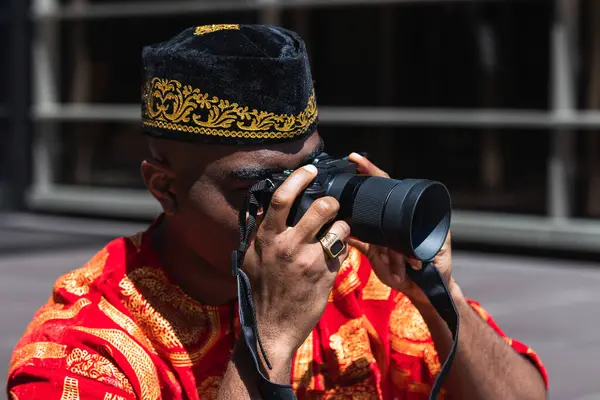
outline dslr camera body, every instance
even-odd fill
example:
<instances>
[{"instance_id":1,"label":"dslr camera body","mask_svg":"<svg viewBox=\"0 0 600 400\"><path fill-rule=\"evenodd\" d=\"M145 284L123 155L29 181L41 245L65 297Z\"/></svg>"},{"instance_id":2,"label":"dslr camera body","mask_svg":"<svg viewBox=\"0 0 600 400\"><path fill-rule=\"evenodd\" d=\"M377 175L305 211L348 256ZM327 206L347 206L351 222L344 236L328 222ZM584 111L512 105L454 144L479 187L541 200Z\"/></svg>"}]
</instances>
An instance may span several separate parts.
<instances>
[{"instance_id":1,"label":"dslr camera body","mask_svg":"<svg viewBox=\"0 0 600 400\"><path fill-rule=\"evenodd\" d=\"M398 180L387 178L367 176L357 174L357 166L346 158L340 159L331 158L327 153L322 153L311 162L317 167L318 173L314 180L295 201L288 218L287 224L293 228L308 210L314 201L322 197L331 196L339 201L341 207L335 220L345 220L351 228L353 237L365 242L390 248L400 252L406 256L424 262L429 262L434 258L443 246L450 228L451 216L451 199L447 188L440 182L422 179L410 179ZM290 170L274 174L268 179L275 185L272 193L294 172ZM264 202L265 210L269 205L272 197L267 197ZM325 231L331 225L325 225Z\"/></svg>"}]
</instances>

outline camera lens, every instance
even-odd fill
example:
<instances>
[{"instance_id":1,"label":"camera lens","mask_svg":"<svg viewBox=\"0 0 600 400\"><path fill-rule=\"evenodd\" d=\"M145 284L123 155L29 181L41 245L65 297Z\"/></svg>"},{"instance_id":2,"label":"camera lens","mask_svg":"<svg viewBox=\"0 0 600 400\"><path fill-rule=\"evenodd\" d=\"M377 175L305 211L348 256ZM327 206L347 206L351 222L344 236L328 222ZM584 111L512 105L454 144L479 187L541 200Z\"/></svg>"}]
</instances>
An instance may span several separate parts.
<instances>
[{"instance_id":1,"label":"camera lens","mask_svg":"<svg viewBox=\"0 0 600 400\"><path fill-rule=\"evenodd\" d=\"M338 198L341 206L339 218L348 221L352 229L352 235L363 241L377 245L382 245L398 251L409 257L424 261L430 261L435 257L443 245L450 228L451 210L451 202L449 192L443 184L434 181L414 179L398 180L376 177L370 177L342 174L334 178L329 186L328 195Z\"/></svg>"}]
</instances>

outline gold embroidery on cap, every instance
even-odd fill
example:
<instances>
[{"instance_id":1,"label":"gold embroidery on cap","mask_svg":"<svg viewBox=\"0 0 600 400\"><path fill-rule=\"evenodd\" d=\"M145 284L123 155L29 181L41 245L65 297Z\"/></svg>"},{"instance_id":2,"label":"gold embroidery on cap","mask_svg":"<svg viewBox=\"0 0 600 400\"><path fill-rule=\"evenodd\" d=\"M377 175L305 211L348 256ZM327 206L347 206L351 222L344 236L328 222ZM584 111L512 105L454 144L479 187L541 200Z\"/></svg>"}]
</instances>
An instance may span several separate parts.
<instances>
[{"instance_id":1,"label":"gold embroidery on cap","mask_svg":"<svg viewBox=\"0 0 600 400\"><path fill-rule=\"evenodd\" d=\"M283 139L296 137L304 133L316 121L318 113L314 91L308 99L306 108L297 115L279 114L249 108L202 92L198 89L175 80L154 78L145 86L143 124L152 127L201 135L259 139Z\"/></svg>"},{"instance_id":2,"label":"gold embroidery on cap","mask_svg":"<svg viewBox=\"0 0 600 400\"><path fill-rule=\"evenodd\" d=\"M212 24L214 25L210 25L198 26L195 30L194 34L197 35L203 35L214 32L222 30L239 30L239 25L237 24Z\"/></svg>"}]
</instances>

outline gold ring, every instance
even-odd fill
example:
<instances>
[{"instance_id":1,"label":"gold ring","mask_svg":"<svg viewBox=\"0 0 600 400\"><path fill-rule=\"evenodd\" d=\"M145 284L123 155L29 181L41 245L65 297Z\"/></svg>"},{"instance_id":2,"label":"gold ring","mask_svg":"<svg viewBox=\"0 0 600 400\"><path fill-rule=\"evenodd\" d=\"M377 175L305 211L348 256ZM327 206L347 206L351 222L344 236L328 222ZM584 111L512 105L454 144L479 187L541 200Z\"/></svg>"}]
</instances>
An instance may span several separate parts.
<instances>
[{"instance_id":1,"label":"gold ring","mask_svg":"<svg viewBox=\"0 0 600 400\"><path fill-rule=\"evenodd\" d=\"M340 238L337 234L330 232L320 239L320 242L324 250L328 256L332 259L334 259L344 252L346 245Z\"/></svg>"}]
</instances>

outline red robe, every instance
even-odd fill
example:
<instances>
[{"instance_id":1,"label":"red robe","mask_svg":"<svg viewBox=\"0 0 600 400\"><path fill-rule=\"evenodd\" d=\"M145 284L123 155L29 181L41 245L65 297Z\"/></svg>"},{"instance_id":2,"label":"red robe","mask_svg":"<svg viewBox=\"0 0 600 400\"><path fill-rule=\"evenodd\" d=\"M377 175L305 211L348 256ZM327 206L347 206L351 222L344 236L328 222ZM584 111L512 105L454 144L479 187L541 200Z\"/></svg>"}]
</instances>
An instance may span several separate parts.
<instances>
[{"instance_id":1,"label":"red robe","mask_svg":"<svg viewBox=\"0 0 600 400\"><path fill-rule=\"evenodd\" d=\"M37 312L15 349L10 363L7 390L10 398L59 400L94 399L106 400L137 399L215 399L239 330L236 305L210 306L199 304L171 282L150 242L150 230L127 238L115 239L95 255L85 266L58 279L48 303ZM367 259L353 248L340 272L323 317L297 353L293 362L291 381L299 399L389 399L426 400L439 367L440 363L427 327L417 310L406 297L382 284L374 274ZM529 358L538 368L547 385L547 374L537 355L527 346L506 337L478 303L469 301L481 317L518 352Z\"/></svg>"}]
</instances>

